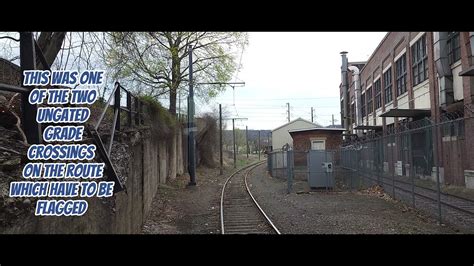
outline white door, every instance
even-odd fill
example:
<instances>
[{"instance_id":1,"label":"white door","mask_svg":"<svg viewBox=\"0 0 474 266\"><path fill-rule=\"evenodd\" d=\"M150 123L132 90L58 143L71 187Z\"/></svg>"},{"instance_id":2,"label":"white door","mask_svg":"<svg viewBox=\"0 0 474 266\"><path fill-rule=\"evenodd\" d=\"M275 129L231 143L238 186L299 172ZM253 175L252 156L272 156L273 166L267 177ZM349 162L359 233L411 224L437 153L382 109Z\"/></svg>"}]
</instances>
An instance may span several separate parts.
<instances>
[{"instance_id":1,"label":"white door","mask_svg":"<svg viewBox=\"0 0 474 266\"><path fill-rule=\"evenodd\" d=\"M325 140L312 140L312 142L311 149L314 150L325 150Z\"/></svg>"}]
</instances>

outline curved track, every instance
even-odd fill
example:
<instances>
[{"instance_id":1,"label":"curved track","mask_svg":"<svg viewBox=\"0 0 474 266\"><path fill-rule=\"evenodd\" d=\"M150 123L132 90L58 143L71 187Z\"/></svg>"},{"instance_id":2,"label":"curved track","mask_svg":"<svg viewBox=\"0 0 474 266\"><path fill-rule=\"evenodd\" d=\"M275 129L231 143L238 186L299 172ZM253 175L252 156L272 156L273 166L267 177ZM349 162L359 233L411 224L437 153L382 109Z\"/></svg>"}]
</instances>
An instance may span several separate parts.
<instances>
[{"instance_id":1,"label":"curved track","mask_svg":"<svg viewBox=\"0 0 474 266\"><path fill-rule=\"evenodd\" d=\"M224 184L221 195L220 215L221 219L221 234L281 234L275 226L259 205L251 193L247 183L247 178L250 172L256 167L264 163L265 161L249 165L237 171L230 175Z\"/></svg>"}]
</instances>

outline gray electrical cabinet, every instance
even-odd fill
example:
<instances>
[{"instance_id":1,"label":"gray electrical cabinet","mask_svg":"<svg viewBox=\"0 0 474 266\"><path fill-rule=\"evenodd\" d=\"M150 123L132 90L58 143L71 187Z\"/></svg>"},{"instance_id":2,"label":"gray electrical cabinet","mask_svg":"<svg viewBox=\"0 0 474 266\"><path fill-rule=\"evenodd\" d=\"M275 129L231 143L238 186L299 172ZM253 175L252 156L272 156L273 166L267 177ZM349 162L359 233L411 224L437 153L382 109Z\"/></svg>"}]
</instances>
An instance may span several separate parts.
<instances>
[{"instance_id":1,"label":"gray electrical cabinet","mask_svg":"<svg viewBox=\"0 0 474 266\"><path fill-rule=\"evenodd\" d=\"M333 175L333 152L322 150L310 150L308 154L308 166L309 170L308 179L309 186L312 188L333 188L335 183Z\"/></svg>"}]
</instances>

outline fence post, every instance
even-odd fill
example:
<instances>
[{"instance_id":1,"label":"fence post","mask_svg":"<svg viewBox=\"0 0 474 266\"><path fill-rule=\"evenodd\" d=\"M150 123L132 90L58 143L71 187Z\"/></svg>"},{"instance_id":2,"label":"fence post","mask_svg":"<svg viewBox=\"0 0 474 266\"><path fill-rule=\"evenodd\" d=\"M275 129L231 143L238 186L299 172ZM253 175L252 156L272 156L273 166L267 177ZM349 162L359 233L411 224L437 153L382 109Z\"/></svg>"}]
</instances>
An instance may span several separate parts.
<instances>
[{"instance_id":1,"label":"fence post","mask_svg":"<svg viewBox=\"0 0 474 266\"><path fill-rule=\"evenodd\" d=\"M223 137L222 118L222 111L221 104L219 104L219 149L220 171L220 175L224 174L223 173Z\"/></svg>"},{"instance_id":2,"label":"fence post","mask_svg":"<svg viewBox=\"0 0 474 266\"><path fill-rule=\"evenodd\" d=\"M325 168L326 182L326 192L328 192L329 180L329 174L326 170ZM329 162L328 161L327 158L328 160L327 155L327 151L324 151L325 155L325 163ZM309 156L311 156L310 153L309 154L308 152Z\"/></svg>"},{"instance_id":3,"label":"fence post","mask_svg":"<svg viewBox=\"0 0 474 266\"><path fill-rule=\"evenodd\" d=\"M395 160L395 149L398 148L397 143L397 136L394 136L394 142L392 142L391 148L392 160L393 164L392 181L392 195L393 199L396 199L395 192L395 174L396 170L395 165L396 167Z\"/></svg>"},{"instance_id":4,"label":"fence post","mask_svg":"<svg viewBox=\"0 0 474 266\"><path fill-rule=\"evenodd\" d=\"M412 133L408 136L409 146L409 150L410 168L409 173L411 177L412 193L412 205L414 209L415 207L415 187L414 180L416 173L414 172L413 157L412 137L413 133Z\"/></svg>"},{"instance_id":5,"label":"fence post","mask_svg":"<svg viewBox=\"0 0 474 266\"><path fill-rule=\"evenodd\" d=\"M22 93L21 107L22 111L22 124L24 132L27 138L28 144L37 144L41 143L41 126L37 123L36 119L37 113L37 104L29 104L28 97L29 99L29 93ZM20 58L21 74L23 78L23 70L32 70L36 69L36 57L34 45L34 40L32 32L20 32Z\"/></svg>"},{"instance_id":6,"label":"fence post","mask_svg":"<svg viewBox=\"0 0 474 266\"><path fill-rule=\"evenodd\" d=\"M114 103L114 112L116 112L118 113L117 117L117 121L115 126L115 130L119 131L120 129L121 116L120 115L120 101L121 99L120 94L121 86L119 85L116 90L115 92Z\"/></svg>"},{"instance_id":7,"label":"fence post","mask_svg":"<svg viewBox=\"0 0 474 266\"><path fill-rule=\"evenodd\" d=\"M440 195L440 186L439 167L439 158L438 160L439 155L439 151L438 146L439 146L438 141L438 126L436 121L435 120L434 131L434 139L435 137L434 144L435 145L434 152L434 160L436 164L436 173L437 193L438 213L438 219L440 225L442 222L441 204Z\"/></svg>"},{"instance_id":8,"label":"fence post","mask_svg":"<svg viewBox=\"0 0 474 266\"><path fill-rule=\"evenodd\" d=\"M291 150L289 150L285 153L287 153L287 193L290 194L292 189L293 178L292 163L293 151Z\"/></svg>"},{"instance_id":9,"label":"fence post","mask_svg":"<svg viewBox=\"0 0 474 266\"><path fill-rule=\"evenodd\" d=\"M127 98L127 102L128 116L127 114L128 120L128 124L130 128L132 125L132 109L131 98L131 94L128 90L126 93Z\"/></svg>"},{"instance_id":10,"label":"fence post","mask_svg":"<svg viewBox=\"0 0 474 266\"><path fill-rule=\"evenodd\" d=\"M135 125L139 126L140 124L140 100L137 98L135 98Z\"/></svg>"}]
</instances>

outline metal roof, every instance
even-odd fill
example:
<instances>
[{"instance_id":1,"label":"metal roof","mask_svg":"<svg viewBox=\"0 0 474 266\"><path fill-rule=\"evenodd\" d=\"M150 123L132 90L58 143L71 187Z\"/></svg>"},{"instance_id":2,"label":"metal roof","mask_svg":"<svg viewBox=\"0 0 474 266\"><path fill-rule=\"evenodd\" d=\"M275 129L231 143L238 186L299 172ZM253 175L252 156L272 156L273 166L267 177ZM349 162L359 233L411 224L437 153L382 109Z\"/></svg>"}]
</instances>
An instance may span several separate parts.
<instances>
[{"instance_id":1,"label":"metal roof","mask_svg":"<svg viewBox=\"0 0 474 266\"><path fill-rule=\"evenodd\" d=\"M272 130L272 132L284 127L297 121L302 121L312 124L316 127L320 127L320 125L316 123L311 122L300 117L294 120L284 124Z\"/></svg>"},{"instance_id":2,"label":"metal roof","mask_svg":"<svg viewBox=\"0 0 474 266\"><path fill-rule=\"evenodd\" d=\"M431 110L429 109L391 109L381 114L379 117L422 117L431 116Z\"/></svg>"},{"instance_id":3,"label":"metal roof","mask_svg":"<svg viewBox=\"0 0 474 266\"><path fill-rule=\"evenodd\" d=\"M474 65L472 66L471 66L467 69L463 71L462 70L459 74L459 76L474 76Z\"/></svg>"},{"instance_id":4,"label":"metal roof","mask_svg":"<svg viewBox=\"0 0 474 266\"><path fill-rule=\"evenodd\" d=\"M382 126L367 126L361 125L356 127L355 126L354 130L381 130L382 128Z\"/></svg>"},{"instance_id":5,"label":"metal roof","mask_svg":"<svg viewBox=\"0 0 474 266\"><path fill-rule=\"evenodd\" d=\"M308 131L320 130L323 131L345 131L345 129L343 128L327 128L316 127L312 128L298 129L289 130L289 133L299 132Z\"/></svg>"}]
</instances>

